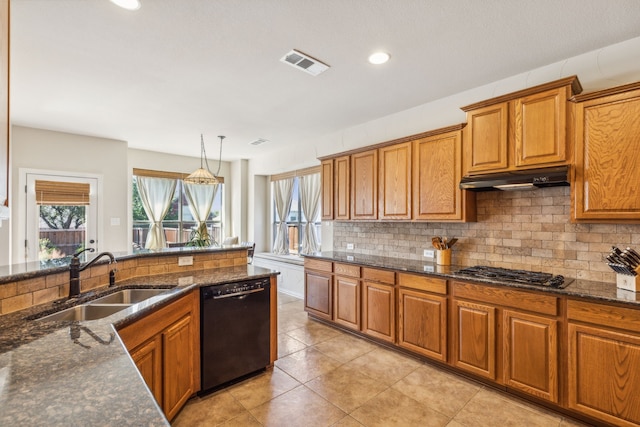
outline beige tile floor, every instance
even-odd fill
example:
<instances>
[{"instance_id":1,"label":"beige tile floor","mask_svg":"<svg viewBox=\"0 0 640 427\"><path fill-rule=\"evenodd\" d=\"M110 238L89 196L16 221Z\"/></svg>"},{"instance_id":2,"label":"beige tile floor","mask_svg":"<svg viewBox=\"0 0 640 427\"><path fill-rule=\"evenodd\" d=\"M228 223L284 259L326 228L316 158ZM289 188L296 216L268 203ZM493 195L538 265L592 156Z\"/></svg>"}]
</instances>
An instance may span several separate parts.
<instances>
[{"instance_id":1,"label":"beige tile floor","mask_svg":"<svg viewBox=\"0 0 640 427\"><path fill-rule=\"evenodd\" d=\"M225 389L201 398L195 397L190 400L174 421L174 426L275 426L279 427L362 426L447 426L451 427L496 426L578 426L585 425L495 391L487 387L308 319L302 301L279 293L278 333L279 357L273 369Z\"/></svg>"}]
</instances>

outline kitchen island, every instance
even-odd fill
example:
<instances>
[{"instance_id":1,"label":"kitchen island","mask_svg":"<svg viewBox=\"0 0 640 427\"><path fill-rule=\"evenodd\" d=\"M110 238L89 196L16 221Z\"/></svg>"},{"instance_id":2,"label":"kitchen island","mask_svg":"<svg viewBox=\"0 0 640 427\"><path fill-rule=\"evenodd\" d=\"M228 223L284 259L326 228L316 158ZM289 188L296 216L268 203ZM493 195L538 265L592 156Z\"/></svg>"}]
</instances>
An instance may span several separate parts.
<instances>
[{"instance_id":1,"label":"kitchen island","mask_svg":"<svg viewBox=\"0 0 640 427\"><path fill-rule=\"evenodd\" d=\"M176 251L148 254L120 254L117 258L121 276L130 277L116 280L116 289L139 288L155 288L168 289L165 293L136 304L102 319L76 322L52 322L36 320L40 316L57 311L71 304L77 304L92 300L114 290L105 286L96 286L82 295L79 301L64 302L65 298L29 307L0 316L0 425L145 425L152 426L169 425L167 420L118 335L117 330L132 324L148 315L198 291L199 287L256 278L274 278L278 272L246 264L246 248L227 250L186 250L177 252L182 256L194 257L192 266L182 271L169 272L177 262ZM68 278L68 267L63 265L46 268L25 267L14 275L4 275L0 284L0 291L11 292L13 287L31 283L61 274ZM108 264L94 266L97 271L95 277L102 277ZM87 283L92 277L88 272Z\"/></svg>"}]
</instances>

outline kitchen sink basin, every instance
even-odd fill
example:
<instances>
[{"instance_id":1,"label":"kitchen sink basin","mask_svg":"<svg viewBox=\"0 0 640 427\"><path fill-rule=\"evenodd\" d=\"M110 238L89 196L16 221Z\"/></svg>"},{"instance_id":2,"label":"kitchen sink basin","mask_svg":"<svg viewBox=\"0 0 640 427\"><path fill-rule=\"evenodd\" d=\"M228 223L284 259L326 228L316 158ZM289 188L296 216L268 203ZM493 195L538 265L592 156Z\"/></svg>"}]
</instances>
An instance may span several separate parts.
<instances>
[{"instance_id":1,"label":"kitchen sink basin","mask_svg":"<svg viewBox=\"0 0 640 427\"><path fill-rule=\"evenodd\" d=\"M120 291L101 297L89 302L90 305L101 304L134 304L164 293L168 291L167 289L125 289Z\"/></svg>"},{"instance_id":2,"label":"kitchen sink basin","mask_svg":"<svg viewBox=\"0 0 640 427\"><path fill-rule=\"evenodd\" d=\"M128 308L131 304L85 304L76 306L42 317L36 320L43 321L84 321L101 319Z\"/></svg>"}]
</instances>

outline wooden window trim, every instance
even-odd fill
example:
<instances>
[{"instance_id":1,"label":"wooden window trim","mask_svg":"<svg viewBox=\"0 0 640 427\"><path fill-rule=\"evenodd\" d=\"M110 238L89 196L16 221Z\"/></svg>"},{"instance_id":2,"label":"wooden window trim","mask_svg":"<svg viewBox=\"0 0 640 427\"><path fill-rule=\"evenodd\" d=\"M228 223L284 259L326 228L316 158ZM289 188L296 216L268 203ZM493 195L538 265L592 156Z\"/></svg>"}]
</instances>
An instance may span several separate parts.
<instances>
[{"instance_id":1,"label":"wooden window trim","mask_svg":"<svg viewBox=\"0 0 640 427\"><path fill-rule=\"evenodd\" d=\"M164 171L150 170L149 169L133 168L133 176L140 176L158 178L163 178L183 180L185 178L190 175L188 173L184 173ZM218 177L220 183L224 184L224 177Z\"/></svg>"}]
</instances>

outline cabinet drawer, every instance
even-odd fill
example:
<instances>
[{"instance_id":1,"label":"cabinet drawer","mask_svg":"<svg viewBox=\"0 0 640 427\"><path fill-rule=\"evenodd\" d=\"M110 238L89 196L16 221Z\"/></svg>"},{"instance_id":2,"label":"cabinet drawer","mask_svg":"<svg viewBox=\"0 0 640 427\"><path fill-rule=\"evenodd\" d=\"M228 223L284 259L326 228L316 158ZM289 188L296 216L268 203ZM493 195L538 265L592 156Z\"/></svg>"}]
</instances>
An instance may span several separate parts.
<instances>
[{"instance_id":1,"label":"cabinet drawer","mask_svg":"<svg viewBox=\"0 0 640 427\"><path fill-rule=\"evenodd\" d=\"M315 259L305 258L304 262L304 266L306 269L310 269L327 272L332 272L332 261L327 261L319 260Z\"/></svg>"},{"instance_id":2,"label":"cabinet drawer","mask_svg":"<svg viewBox=\"0 0 640 427\"><path fill-rule=\"evenodd\" d=\"M414 274L398 273L398 283L400 286L432 292L440 294L447 294L447 281L444 279L440 279L426 276L412 275Z\"/></svg>"},{"instance_id":3,"label":"cabinet drawer","mask_svg":"<svg viewBox=\"0 0 640 427\"><path fill-rule=\"evenodd\" d=\"M334 263L334 273L337 275L352 277L359 278L360 276L360 267L358 266L338 263Z\"/></svg>"},{"instance_id":4,"label":"cabinet drawer","mask_svg":"<svg viewBox=\"0 0 640 427\"><path fill-rule=\"evenodd\" d=\"M558 315L558 298L553 296L543 295L539 293L532 293L515 290L511 288L499 287L458 282L453 282L453 294L457 298L462 298L491 303L496 305L517 308L528 311L554 316Z\"/></svg>"},{"instance_id":5,"label":"cabinet drawer","mask_svg":"<svg viewBox=\"0 0 640 427\"><path fill-rule=\"evenodd\" d=\"M370 281L392 285L396 284L395 283L395 273L392 271L388 271L369 268L362 267L362 278Z\"/></svg>"},{"instance_id":6,"label":"cabinet drawer","mask_svg":"<svg viewBox=\"0 0 640 427\"><path fill-rule=\"evenodd\" d=\"M597 303L592 303L570 299L567 303L567 315L568 319L591 323L640 333L640 310L636 309L613 306Z\"/></svg>"}]
</instances>

